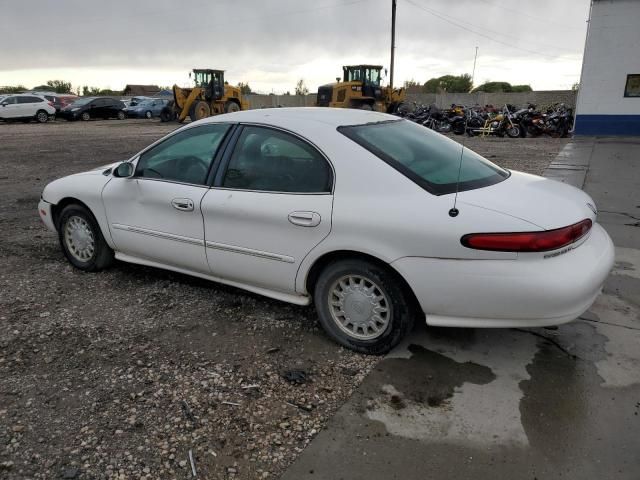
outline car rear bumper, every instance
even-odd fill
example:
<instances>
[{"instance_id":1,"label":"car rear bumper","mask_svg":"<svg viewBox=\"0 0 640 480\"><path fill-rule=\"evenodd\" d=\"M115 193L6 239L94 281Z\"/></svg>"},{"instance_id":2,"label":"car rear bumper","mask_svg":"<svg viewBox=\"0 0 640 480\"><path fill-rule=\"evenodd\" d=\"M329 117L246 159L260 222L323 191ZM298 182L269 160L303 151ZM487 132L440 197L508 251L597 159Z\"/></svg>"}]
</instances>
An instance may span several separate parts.
<instances>
[{"instance_id":1,"label":"car rear bumper","mask_svg":"<svg viewBox=\"0 0 640 480\"><path fill-rule=\"evenodd\" d=\"M405 257L393 262L393 266L407 281L412 288L426 316L427 324L441 326L464 327L527 327L556 325L574 320L590 307L597 297L613 265L614 257L614 245L606 232L599 224L594 224L589 236L581 245L563 254L546 258L539 254L528 254L515 260L463 260Z\"/></svg>"},{"instance_id":2,"label":"car rear bumper","mask_svg":"<svg viewBox=\"0 0 640 480\"><path fill-rule=\"evenodd\" d=\"M38 211L41 219L45 226L50 230L56 233L56 230L52 216L52 205L44 200L42 198L38 205Z\"/></svg>"}]
</instances>

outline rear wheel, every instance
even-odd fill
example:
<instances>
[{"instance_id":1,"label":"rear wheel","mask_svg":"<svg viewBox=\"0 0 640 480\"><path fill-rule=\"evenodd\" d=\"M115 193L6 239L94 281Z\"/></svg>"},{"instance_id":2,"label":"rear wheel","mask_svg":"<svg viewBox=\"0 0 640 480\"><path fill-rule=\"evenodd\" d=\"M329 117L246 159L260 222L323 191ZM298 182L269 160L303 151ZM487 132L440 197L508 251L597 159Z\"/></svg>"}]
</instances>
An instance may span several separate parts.
<instances>
[{"instance_id":1,"label":"rear wheel","mask_svg":"<svg viewBox=\"0 0 640 480\"><path fill-rule=\"evenodd\" d=\"M191 106L189 114L191 121L196 121L210 116L211 112L210 106L204 101L197 101Z\"/></svg>"},{"instance_id":2,"label":"rear wheel","mask_svg":"<svg viewBox=\"0 0 640 480\"><path fill-rule=\"evenodd\" d=\"M240 106L235 102L233 101L229 101L225 103L225 113L231 113L236 112L240 110Z\"/></svg>"},{"instance_id":3,"label":"rear wheel","mask_svg":"<svg viewBox=\"0 0 640 480\"><path fill-rule=\"evenodd\" d=\"M370 354L383 354L393 348L412 329L415 319L415 313L412 300L395 274L387 269L369 261L354 259L332 263L322 271L314 288L314 300L321 324L327 333L337 342L355 351Z\"/></svg>"},{"instance_id":4,"label":"rear wheel","mask_svg":"<svg viewBox=\"0 0 640 480\"><path fill-rule=\"evenodd\" d=\"M49 114L45 111L43 110L39 110L36 114L35 119L40 123L45 123L47 122L49 118Z\"/></svg>"},{"instance_id":5,"label":"rear wheel","mask_svg":"<svg viewBox=\"0 0 640 480\"><path fill-rule=\"evenodd\" d=\"M61 212L57 228L61 246L66 257L73 266L84 271L97 271L105 268L113 264L114 252L107 244L93 215L83 206L76 204L72 204L65 207Z\"/></svg>"},{"instance_id":6,"label":"rear wheel","mask_svg":"<svg viewBox=\"0 0 640 480\"><path fill-rule=\"evenodd\" d=\"M373 107L369 104L361 104L358 108L363 110L372 111L373 111Z\"/></svg>"},{"instance_id":7,"label":"rear wheel","mask_svg":"<svg viewBox=\"0 0 640 480\"><path fill-rule=\"evenodd\" d=\"M81 115L81 119L84 121L89 121L91 117L89 113L87 112L83 112Z\"/></svg>"}]
</instances>

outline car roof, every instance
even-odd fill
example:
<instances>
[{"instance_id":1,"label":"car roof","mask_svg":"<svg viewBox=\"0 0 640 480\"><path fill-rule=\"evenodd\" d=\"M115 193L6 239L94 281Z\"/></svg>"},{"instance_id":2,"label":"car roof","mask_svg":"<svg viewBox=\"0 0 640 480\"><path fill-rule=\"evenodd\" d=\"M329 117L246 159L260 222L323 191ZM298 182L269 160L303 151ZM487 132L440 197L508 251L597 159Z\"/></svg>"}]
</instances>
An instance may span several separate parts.
<instances>
[{"instance_id":1,"label":"car roof","mask_svg":"<svg viewBox=\"0 0 640 480\"><path fill-rule=\"evenodd\" d=\"M336 128L340 126L357 125L392 120L399 120L399 117L394 116L383 113L364 110L321 107L292 107L290 108L273 108L248 110L210 117L204 121L208 123L214 123L226 121L272 124L282 126L290 126L293 130L300 126L300 122L320 124Z\"/></svg>"}]
</instances>

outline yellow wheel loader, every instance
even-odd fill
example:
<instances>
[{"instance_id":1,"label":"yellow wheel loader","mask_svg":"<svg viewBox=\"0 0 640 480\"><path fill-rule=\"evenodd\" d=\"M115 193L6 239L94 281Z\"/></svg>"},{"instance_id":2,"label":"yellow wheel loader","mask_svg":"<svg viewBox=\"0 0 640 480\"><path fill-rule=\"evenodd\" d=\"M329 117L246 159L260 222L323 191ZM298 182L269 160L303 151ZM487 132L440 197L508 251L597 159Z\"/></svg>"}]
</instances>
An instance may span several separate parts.
<instances>
[{"instance_id":1,"label":"yellow wheel loader","mask_svg":"<svg viewBox=\"0 0 640 480\"><path fill-rule=\"evenodd\" d=\"M350 108L372 110L388 113L395 113L405 100L406 93L404 88L395 89L381 86L381 76L382 66L374 65L357 65L353 66L343 66L343 78L341 82L337 77L337 83L323 85L318 88L316 106L339 108Z\"/></svg>"},{"instance_id":2,"label":"yellow wheel loader","mask_svg":"<svg viewBox=\"0 0 640 480\"><path fill-rule=\"evenodd\" d=\"M240 88L226 84L224 80L224 71L211 69L193 69L193 76L195 84L193 88L181 88L174 84L173 89L174 100L162 110L160 117L162 121L168 121L176 119L181 123L189 116L192 121L219 114L249 109L249 103L241 93Z\"/></svg>"}]
</instances>

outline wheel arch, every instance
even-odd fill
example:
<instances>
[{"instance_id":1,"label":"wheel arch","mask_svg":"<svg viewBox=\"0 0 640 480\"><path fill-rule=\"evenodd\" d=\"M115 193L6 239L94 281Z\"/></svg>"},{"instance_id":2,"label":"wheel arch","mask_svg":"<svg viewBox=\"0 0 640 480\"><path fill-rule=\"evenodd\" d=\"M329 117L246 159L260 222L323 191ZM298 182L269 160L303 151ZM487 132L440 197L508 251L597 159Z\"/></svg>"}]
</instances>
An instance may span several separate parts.
<instances>
[{"instance_id":1,"label":"wheel arch","mask_svg":"<svg viewBox=\"0 0 640 480\"><path fill-rule=\"evenodd\" d=\"M304 286L308 294L312 296L318 279L323 269L332 263L343 260L350 259L355 259L368 261L390 272L401 284L402 288L407 294L411 301L411 306L418 314L423 314L420 304L415 293L409 284L405 279L391 264L373 255L353 250L335 250L325 253L316 259L308 270L304 279Z\"/></svg>"},{"instance_id":2,"label":"wheel arch","mask_svg":"<svg viewBox=\"0 0 640 480\"><path fill-rule=\"evenodd\" d=\"M51 213L54 226L58 229L59 216L64 209L67 205L77 204L85 208L96 218L96 216L90 207L84 202L74 197L64 197L55 204L51 205Z\"/></svg>"}]
</instances>

